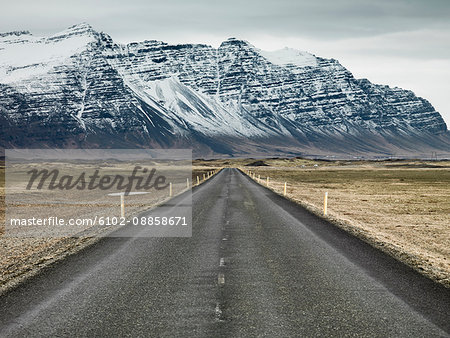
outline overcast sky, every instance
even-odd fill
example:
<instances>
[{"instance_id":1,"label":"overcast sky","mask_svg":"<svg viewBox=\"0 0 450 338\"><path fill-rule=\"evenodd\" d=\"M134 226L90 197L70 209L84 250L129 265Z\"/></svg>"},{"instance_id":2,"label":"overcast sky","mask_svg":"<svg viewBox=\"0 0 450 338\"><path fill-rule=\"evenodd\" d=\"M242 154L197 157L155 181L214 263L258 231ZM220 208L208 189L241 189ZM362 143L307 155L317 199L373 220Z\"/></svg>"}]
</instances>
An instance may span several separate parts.
<instances>
[{"instance_id":1,"label":"overcast sky","mask_svg":"<svg viewBox=\"0 0 450 338\"><path fill-rule=\"evenodd\" d=\"M0 31L29 30L35 35L51 35L76 23L87 22L97 30L106 32L119 42L127 42L154 39L175 43L182 42L200 42L217 46L230 36L247 40L257 47L266 50L280 49L286 46L307 51L319 56L337 59L359 78L364 77L376 83L406 88L429 100L442 115L450 128L450 26L450 0L278 0L274 1L256 0L203 0L199 1L177 0L150 1L146 0L81 0L77 1L51 0L28 1L24 0L0 0Z\"/></svg>"}]
</instances>

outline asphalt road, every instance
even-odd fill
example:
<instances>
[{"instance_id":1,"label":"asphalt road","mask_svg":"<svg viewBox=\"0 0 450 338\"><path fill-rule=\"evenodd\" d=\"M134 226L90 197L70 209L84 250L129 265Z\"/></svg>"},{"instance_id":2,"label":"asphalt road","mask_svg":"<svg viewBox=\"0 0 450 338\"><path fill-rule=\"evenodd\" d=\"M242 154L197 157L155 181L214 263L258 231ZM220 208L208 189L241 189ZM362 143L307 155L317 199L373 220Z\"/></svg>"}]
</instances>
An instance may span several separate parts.
<instances>
[{"instance_id":1,"label":"asphalt road","mask_svg":"<svg viewBox=\"0 0 450 338\"><path fill-rule=\"evenodd\" d=\"M193 192L193 229L191 238L107 238L56 264L0 298L0 337L15 336L72 336L237 337L265 336L270 337L348 336L387 337L436 337L449 336L450 294L448 290L428 280L402 264L253 182L236 170L227 168ZM171 200L172 205L183 203L183 195Z\"/></svg>"}]
</instances>

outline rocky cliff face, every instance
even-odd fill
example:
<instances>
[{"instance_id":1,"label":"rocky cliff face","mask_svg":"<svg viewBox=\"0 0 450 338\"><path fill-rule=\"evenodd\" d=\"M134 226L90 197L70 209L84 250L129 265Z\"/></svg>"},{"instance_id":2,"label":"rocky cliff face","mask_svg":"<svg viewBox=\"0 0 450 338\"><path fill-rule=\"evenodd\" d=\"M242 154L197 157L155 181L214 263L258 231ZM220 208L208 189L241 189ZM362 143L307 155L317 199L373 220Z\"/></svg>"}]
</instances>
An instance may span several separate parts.
<instances>
[{"instance_id":1,"label":"rocky cliff face","mask_svg":"<svg viewBox=\"0 0 450 338\"><path fill-rule=\"evenodd\" d=\"M367 80L358 80L336 60L323 59L308 53L287 49L276 52L263 52L245 41L230 39L222 43L218 49L205 45L171 45L158 41L147 41L125 45L115 44L107 34L95 32L88 24L80 24L48 38L36 38L26 31L0 34L0 119L2 131L2 146L129 147L193 147L197 156L217 154L235 155L302 154L349 156L383 156L437 152L450 153L450 140L445 123L429 102L414 95L411 91L372 84Z\"/></svg>"}]
</instances>

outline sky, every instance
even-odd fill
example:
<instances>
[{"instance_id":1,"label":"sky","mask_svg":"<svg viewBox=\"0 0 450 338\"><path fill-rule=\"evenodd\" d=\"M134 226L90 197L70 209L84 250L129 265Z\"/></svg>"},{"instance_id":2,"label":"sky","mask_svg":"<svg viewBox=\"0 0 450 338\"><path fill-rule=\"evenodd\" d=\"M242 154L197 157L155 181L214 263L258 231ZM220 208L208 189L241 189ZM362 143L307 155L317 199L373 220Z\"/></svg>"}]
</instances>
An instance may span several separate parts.
<instances>
[{"instance_id":1,"label":"sky","mask_svg":"<svg viewBox=\"0 0 450 338\"><path fill-rule=\"evenodd\" d=\"M450 0L275 0L271 1L263 0L157 0L38 0L0 0L0 32L15 30L28 30L38 36L51 35L77 23L87 22L97 30L106 32L117 42L129 42L155 39L173 43L206 43L216 47L229 37L244 39L261 49L269 51L288 47L306 51L322 57L337 59L358 78L366 78L373 82L413 90L416 94L429 100L450 127L450 30Z\"/></svg>"}]
</instances>

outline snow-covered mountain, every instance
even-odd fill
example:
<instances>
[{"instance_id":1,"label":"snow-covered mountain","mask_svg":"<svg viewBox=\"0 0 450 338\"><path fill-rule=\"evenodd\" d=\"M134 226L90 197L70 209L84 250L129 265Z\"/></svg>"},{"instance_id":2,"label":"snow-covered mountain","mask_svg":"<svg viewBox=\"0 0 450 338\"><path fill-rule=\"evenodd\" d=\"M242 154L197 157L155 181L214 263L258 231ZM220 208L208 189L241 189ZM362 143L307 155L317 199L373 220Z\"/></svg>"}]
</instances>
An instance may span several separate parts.
<instances>
[{"instance_id":1,"label":"snow-covered mountain","mask_svg":"<svg viewBox=\"0 0 450 338\"><path fill-rule=\"evenodd\" d=\"M245 41L232 39L223 42L219 48L198 44L171 45L155 40L123 45L115 43L107 34L97 32L87 24L79 24L50 37L36 37L23 31L0 34L0 117L3 147L192 147L196 156L222 155L243 156L274 155L335 155L343 157L358 156L422 156L434 151L450 157L450 139L446 124L429 102L406 90L373 84L365 79L357 79L336 60L317 57L309 53L286 48L275 52L262 51Z\"/></svg>"}]
</instances>

